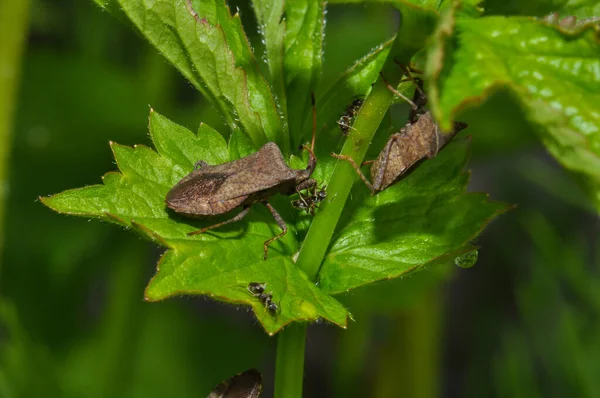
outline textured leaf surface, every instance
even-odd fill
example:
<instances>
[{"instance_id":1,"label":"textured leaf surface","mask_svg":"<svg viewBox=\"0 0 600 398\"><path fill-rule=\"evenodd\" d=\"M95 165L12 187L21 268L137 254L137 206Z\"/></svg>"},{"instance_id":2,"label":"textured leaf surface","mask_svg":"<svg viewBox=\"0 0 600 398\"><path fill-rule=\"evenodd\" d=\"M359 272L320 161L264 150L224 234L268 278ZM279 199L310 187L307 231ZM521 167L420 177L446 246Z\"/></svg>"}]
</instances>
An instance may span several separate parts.
<instances>
[{"instance_id":1,"label":"textured leaf surface","mask_svg":"<svg viewBox=\"0 0 600 398\"><path fill-rule=\"evenodd\" d=\"M284 78L285 74L284 67L284 43L286 31L286 24L283 15L284 14L285 2L281 1L265 0L253 0L252 2L258 24L260 28L259 32L262 36L266 51L266 56L270 74L270 79L280 112L286 121L288 117L287 104L287 96ZM287 123L284 123L284 136L289 140L289 127Z\"/></svg>"},{"instance_id":2,"label":"textured leaf surface","mask_svg":"<svg viewBox=\"0 0 600 398\"><path fill-rule=\"evenodd\" d=\"M380 71L389 53L393 40L393 38L372 50L370 53L358 60L336 80L329 84L317 101L317 110L319 122L324 124L326 129L330 129L334 126L338 128L336 122L345 112L346 107L351 103L353 98L366 95L371 87L371 84L377 80Z\"/></svg>"},{"instance_id":3,"label":"textured leaf surface","mask_svg":"<svg viewBox=\"0 0 600 398\"><path fill-rule=\"evenodd\" d=\"M425 9L429 9L433 10L437 8L441 2L438 0L333 0L328 3L337 3L341 4L346 3L378 3L396 5L402 4L413 7L417 7Z\"/></svg>"},{"instance_id":4,"label":"textured leaf surface","mask_svg":"<svg viewBox=\"0 0 600 398\"><path fill-rule=\"evenodd\" d=\"M285 238L270 246L269 261L262 261L262 243L279 232L268 211L259 205L251 211L245 221L204 234L188 237L186 233L228 218L232 215L197 221L180 217L166 209L164 199L169 189L191 170L196 160L206 160L210 165L228 160L227 145L220 135L206 125L201 125L198 136L152 111L150 119L150 131L158 153L144 146L129 147L111 144L120 172L107 173L103 179L104 184L71 190L41 200L48 206L62 213L98 218L132 228L156 242L169 248L159 263L159 270L146 290L147 300L158 300L181 294L205 294L224 301L251 305L267 332L274 333L287 323L299 320L326 319L341 326L345 326L347 312L336 300L322 293L291 261L292 254L298 249L293 224ZM252 282L267 283L267 292L272 292L274 301L280 306L281 312L275 317L267 313L261 303L245 289Z\"/></svg>"},{"instance_id":5,"label":"textured leaf surface","mask_svg":"<svg viewBox=\"0 0 600 398\"><path fill-rule=\"evenodd\" d=\"M597 27L592 25L568 31L530 18L516 17L489 17L478 19L459 19L455 21L449 12L441 24L430 52L427 73L432 85L429 90L432 109L443 128L448 129L455 114L468 105L482 101L500 86L507 86L514 91L528 118L536 127L547 149L568 169L587 176L592 196L598 198L600 190L600 114L597 107L600 102L600 40Z\"/></svg>"},{"instance_id":6,"label":"textured leaf surface","mask_svg":"<svg viewBox=\"0 0 600 398\"><path fill-rule=\"evenodd\" d=\"M453 142L433 159L425 162L405 179L375 196L369 196L369 191L360 183L355 186L352 193L352 201L346 206L324 263L319 273L320 287L325 291L332 294L343 292L356 287L376 281L406 275L443 258L453 260L455 256L472 250L470 243L491 219L508 209L507 205L489 201L484 194L464 193L469 175L463 171L468 159L468 140L464 139Z\"/></svg>"},{"instance_id":7,"label":"textured leaf surface","mask_svg":"<svg viewBox=\"0 0 600 398\"><path fill-rule=\"evenodd\" d=\"M286 28L284 46L284 68L287 97L288 117L291 136L295 139L292 145L297 146L306 135L310 134L311 107L310 94L315 91L316 85L322 70L325 17L325 2L321 0L296 0L285 2L285 14Z\"/></svg>"},{"instance_id":8,"label":"textured leaf surface","mask_svg":"<svg viewBox=\"0 0 600 398\"><path fill-rule=\"evenodd\" d=\"M523 15L540 16L548 14L552 12L557 12L563 17L571 15L583 18L600 15L600 3L596 0L541 0L531 1L509 0L488 0L484 2L486 13L494 14L517 15Z\"/></svg>"},{"instance_id":9,"label":"textured leaf surface","mask_svg":"<svg viewBox=\"0 0 600 398\"><path fill-rule=\"evenodd\" d=\"M282 142L282 124L277 112L276 105L266 80L261 75L244 33L238 16L232 17L224 2L206 0L191 2L183 0L159 0L151 2L140 0L119 0L120 5L127 15L140 31L185 77L222 111L232 130L242 129L257 146L268 141Z\"/></svg>"}]
</instances>

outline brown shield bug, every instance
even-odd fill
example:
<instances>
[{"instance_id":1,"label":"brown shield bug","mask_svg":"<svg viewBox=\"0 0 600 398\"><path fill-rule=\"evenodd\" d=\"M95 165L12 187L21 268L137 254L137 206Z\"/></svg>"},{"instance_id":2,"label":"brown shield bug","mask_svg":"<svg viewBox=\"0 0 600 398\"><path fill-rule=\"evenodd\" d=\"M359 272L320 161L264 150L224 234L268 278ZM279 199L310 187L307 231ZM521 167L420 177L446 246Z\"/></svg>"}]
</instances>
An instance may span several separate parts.
<instances>
[{"instance_id":1,"label":"brown shield bug","mask_svg":"<svg viewBox=\"0 0 600 398\"><path fill-rule=\"evenodd\" d=\"M178 182L166 195L166 205L180 215L196 218L219 215L241 207L242 211L231 219L188 233L188 236L203 233L209 230L240 220L247 214L254 203L260 202L268 208L282 232L278 235L264 242L263 251L263 259L267 258L269 244L287 234L287 226L279 214L267 200L275 194L291 195L304 189L308 189L316 185L316 181L310 178L316 166L316 158L313 151L316 131L316 113L314 95L312 95L313 113L313 127L311 148L305 147L310 153L307 167L303 170L291 169L285 162L279 147L273 142L266 143L258 152L237 160L218 165L209 165L201 160L196 163L195 170Z\"/></svg>"},{"instance_id":2,"label":"brown shield bug","mask_svg":"<svg viewBox=\"0 0 600 398\"><path fill-rule=\"evenodd\" d=\"M427 99L422 87L423 83L421 79L410 77L411 68L405 67L407 74L417 87L412 101L407 99L412 107L408 122L399 132L392 135L379 155L374 161L363 162L371 165L370 173L372 182L367 179L353 159L345 155L331 154L336 158L348 161L354 168L367 186L374 194L383 190L405 177L424 160L433 158L458 132L467 127L465 123L455 122L453 131L449 133L442 133L430 112L424 109ZM407 98L399 93L384 80L389 89L402 98Z\"/></svg>"}]
</instances>

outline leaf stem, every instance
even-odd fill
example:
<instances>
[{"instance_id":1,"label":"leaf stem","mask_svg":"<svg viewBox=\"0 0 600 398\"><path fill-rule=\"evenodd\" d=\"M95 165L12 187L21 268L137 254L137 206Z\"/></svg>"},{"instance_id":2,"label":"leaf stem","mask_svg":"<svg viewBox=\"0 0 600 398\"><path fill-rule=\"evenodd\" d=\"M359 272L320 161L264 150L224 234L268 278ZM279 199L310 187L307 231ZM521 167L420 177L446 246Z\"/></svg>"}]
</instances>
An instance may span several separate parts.
<instances>
[{"instance_id":1,"label":"leaf stem","mask_svg":"<svg viewBox=\"0 0 600 398\"><path fill-rule=\"evenodd\" d=\"M8 167L11 144L11 131L13 127L13 119L17 95L17 89L20 81L19 76L21 60L28 28L30 0L21 0L19 1L0 1L0 87L3 87L0 91L0 252L2 251L5 202L8 191Z\"/></svg>"},{"instance_id":2,"label":"leaf stem","mask_svg":"<svg viewBox=\"0 0 600 398\"><path fill-rule=\"evenodd\" d=\"M308 276L312 280L316 280L320 266L324 258L338 221L353 184L358 177L355 171L348 162L338 161L328 185L328 194L326 200L312 222L309 231L300 251L297 264ZM357 117L350 134L343 147L341 154L351 157L357 164L361 164L371 141L391 103L394 96L381 79L379 79L366 99ZM407 65L416 51L413 46L405 46L405 40L397 38L382 70L386 80L393 86L397 86L403 74L402 69L395 64L394 60Z\"/></svg>"},{"instance_id":3,"label":"leaf stem","mask_svg":"<svg viewBox=\"0 0 600 398\"><path fill-rule=\"evenodd\" d=\"M354 169L346 162L338 162L328 186L328 198L312 222L309 231L300 251L297 266L304 271L311 280L316 281L319 269L325 255L350 190L357 177ZM275 398L301 398L307 325L293 323L279 334L278 341L276 365ZM380 78L366 99L354 123L354 127L345 143L341 153L352 157L359 165L362 161L370 143L393 99L393 95ZM420 18L413 18L409 12L402 17L402 29L398 34L382 71L387 81L394 86L398 85L403 72L394 61L409 65L411 57L422 47L425 35Z\"/></svg>"},{"instance_id":4,"label":"leaf stem","mask_svg":"<svg viewBox=\"0 0 600 398\"><path fill-rule=\"evenodd\" d=\"M277 398L302 398L303 376L307 324L295 323L289 326L283 331L279 333L277 351L275 377L275 392L274 396Z\"/></svg>"}]
</instances>

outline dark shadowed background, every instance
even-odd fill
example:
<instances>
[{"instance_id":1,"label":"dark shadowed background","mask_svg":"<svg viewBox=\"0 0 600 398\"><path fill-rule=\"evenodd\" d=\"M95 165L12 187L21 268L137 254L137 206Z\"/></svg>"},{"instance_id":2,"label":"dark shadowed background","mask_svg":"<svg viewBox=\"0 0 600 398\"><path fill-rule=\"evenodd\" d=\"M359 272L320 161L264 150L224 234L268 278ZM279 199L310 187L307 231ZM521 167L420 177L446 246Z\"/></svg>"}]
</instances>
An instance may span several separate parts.
<instances>
[{"instance_id":1,"label":"dark shadowed background","mask_svg":"<svg viewBox=\"0 0 600 398\"><path fill-rule=\"evenodd\" d=\"M143 291L163 250L127 231L106 223L59 215L44 207L36 197L99 182L105 172L116 169L108 142L151 145L147 130L149 107L194 131L202 120L227 135L224 120L165 60L125 23L100 10L91 0L36 0L32 2L13 130L5 205L4 240L0 263L0 397L203 397L220 381L254 366L264 374L267 398L272 395L276 338L268 338L247 308L217 303L203 297L181 297L157 303L143 302ZM459 117L470 124L462 135L473 135L471 190L489 192L492 198L519 205L491 225L475 243L481 247L477 264L468 270L450 264L421 272L412 277L357 290L342 299L356 318L345 331L324 323L309 328L305 383L305 397L599 397L600 389L600 336L598 325L600 310L600 224L574 180L547 155L508 92L499 92L482 106L468 111ZM383 6L329 6L327 19L324 82L394 34L396 15ZM239 7L246 30L258 55L262 53L252 11L244 1L229 2L233 10ZM361 305L361 298L376 290L383 299L377 307Z\"/></svg>"}]
</instances>

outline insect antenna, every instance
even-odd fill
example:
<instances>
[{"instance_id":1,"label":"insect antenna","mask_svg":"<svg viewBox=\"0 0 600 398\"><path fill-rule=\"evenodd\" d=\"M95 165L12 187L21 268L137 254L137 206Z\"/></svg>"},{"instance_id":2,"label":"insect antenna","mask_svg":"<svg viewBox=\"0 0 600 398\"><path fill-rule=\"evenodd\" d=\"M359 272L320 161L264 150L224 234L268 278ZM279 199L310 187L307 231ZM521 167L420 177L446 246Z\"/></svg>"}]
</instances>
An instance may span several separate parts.
<instances>
[{"instance_id":1,"label":"insect antenna","mask_svg":"<svg viewBox=\"0 0 600 398\"><path fill-rule=\"evenodd\" d=\"M315 152L314 151L314 147L316 133L317 123L316 102L314 92L311 92L312 113L312 132L311 151ZM313 155L314 157L314 152Z\"/></svg>"},{"instance_id":2,"label":"insect antenna","mask_svg":"<svg viewBox=\"0 0 600 398\"><path fill-rule=\"evenodd\" d=\"M401 81L412 81L415 85L417 91L423 96L425 96L422 86L422 80L415 78L412 73L423 74L423 72L419 70L412 67L413 66L403 64L396 59L394 61L404 72L408 80L402 79Z\"/></svg>"},{"instance_id":3,"label":"insect antenna","mask_svg":"<svg viewBox=\"0 0 600 398\"><path fill-rule=\"evenodd\" d=\"M386 86L392 93L406 101L410 105L413 110L417 110L418 106L410 99L398 91L386 80L382 72L380 72L379 75L383 82Z\"/></svg>"},{"instance_id":4,"label":"insect antenna","mask_svg":"<svg viewBox=\"0 0 600 398\"><path fill-rule=\"evenodd\" d=\"M306 170L310 172L309 177L312 172L316 166L316 157L314 153L314 148L316 132L317 119L316 110L316 103L314 93L315 92L311 92L312 112L312 120L313 124L312 129L312 139L310 148L303 144L303 148L307 150L311 154Z\"/></svg>"}]
</instances>

